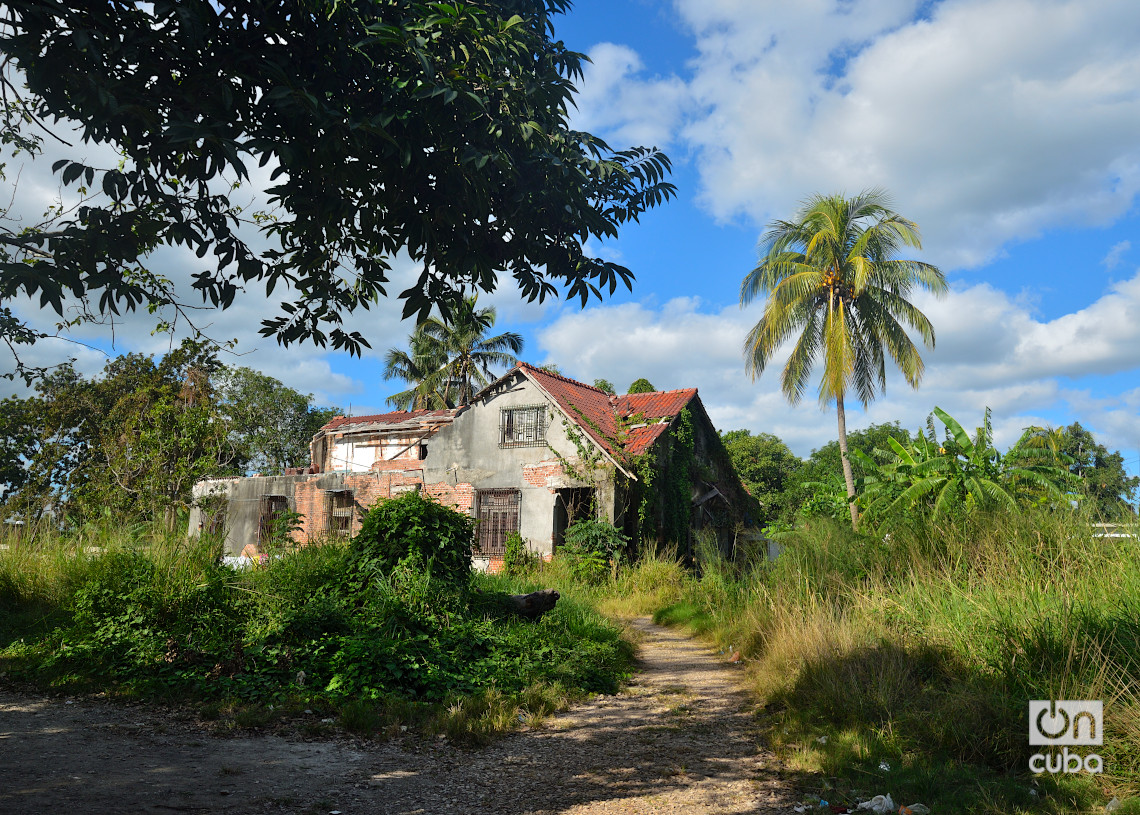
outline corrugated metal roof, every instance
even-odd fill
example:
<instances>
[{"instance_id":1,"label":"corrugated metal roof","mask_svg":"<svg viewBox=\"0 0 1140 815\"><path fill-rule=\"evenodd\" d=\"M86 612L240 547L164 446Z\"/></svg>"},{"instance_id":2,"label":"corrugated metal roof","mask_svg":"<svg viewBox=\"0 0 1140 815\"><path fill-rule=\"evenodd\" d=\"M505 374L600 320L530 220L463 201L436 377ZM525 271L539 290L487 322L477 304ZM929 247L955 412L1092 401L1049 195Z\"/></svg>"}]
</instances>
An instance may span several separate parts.
<instances>
[{"instance_id":1,"label":"corrugated metal roof","mask_svg":"<svg viewBox=\"0 0 1140 815\"><path fill-rule=\"evenodd\" d=\"M348 417L342 416L337 416L324 425L320 430L327 431L342 429L361 430L365 426L374 425L378 427L384 427L396 425L423 425L449 421L459 412L457 408L447 410L431 410L397 411L381 414Z\"/></svg>"}]
</instances>

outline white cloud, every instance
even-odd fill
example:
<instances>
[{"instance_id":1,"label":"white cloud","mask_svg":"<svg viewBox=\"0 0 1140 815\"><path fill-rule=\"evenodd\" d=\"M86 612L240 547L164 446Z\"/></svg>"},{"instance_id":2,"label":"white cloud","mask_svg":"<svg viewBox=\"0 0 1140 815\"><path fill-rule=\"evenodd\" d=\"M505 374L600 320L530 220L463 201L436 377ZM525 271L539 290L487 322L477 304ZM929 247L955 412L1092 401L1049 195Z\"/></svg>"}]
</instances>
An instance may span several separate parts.
<instances>
[{"instance_id":1,"label":"white cloud","mask_svg":"<svg viewBox=\"0 0 1140 815\"><path fill-rule=\"evenodd\" d=\"M1140 448L1140 392L1093 400L1071 383L1086 375L1108 375L1140 370L1140 279L1140 275L1117 284L1086 308L1049 321L1039 321L1027 307L988 285L956 286L944 300L917 299L938 330L936 349L923 353L928 368L918 391L911 390L896 372L889 373L887 391L865 411L851 405L848 427L897 420L910 429L919 427L935 404L943 408L969 428L980 422L986 406L993 410L998 444L1008 446L1027 425L1077 420L1096 430L1110 448ZM733 306L709 313L697 298L678 298L658 307L651 304L604 306L562 315L540 334L540 343L551 360L560 364L567 375L589 382L602 376L621 388L642 375L660 389L697 386L713 420L722 430L741 427L777 434L802 456L835 436L834 409L820 412L811 391L800 405L789 406L779 390L780 358L753 384L744 372L741 342L762 311L761 303L744 311Z\"/></svg>"},{"instance_id":2,"label":"white cloud","mask_svg":"<svg viewBox=\"0 0 1140 815\"><path fill-rule=\"evenodd\" d=\"M675 81L642 78L637 54L619 46L598 46L599 63L608 66L604 81L587 84L587 123L610 132L653 131L683 120L683 145L696 151L703 204L720 220L745 214L758 224L789 215L808 194L882 186L895 193L897 209L923 226L927 256L947 268L979 265L995 256L1006 242L1032 238L1051 226L1104 225L1126 213L1140 188L1140 30L1140 6L1131 0L944 0L931 6L918 0L807 0L794 4L765 0L674 0L674 5L696 39L698 55L690 65L687 94Z\"/></svg>"},{"instance_id":3,"label":"white cloud","mask_svg":"<svg viewBox=\"0 0 1140 815\"><path fill-rule=\"evenodd\" d=\"M1124 256L1131 248L1131 241L1125 240L1117 243L1111 248L1102 261L1102 264L1110 271L1119 266L1122 261Z\"/></svg>"},{"instance_id":4,"label":"white cloud","mask_svg":"<svg viewBox=\"0 0 1140 815\"><path fill-rule=\"evenodd\" d=\"M641 78L644 66L638 54L628 47L611 43L600 43L589 51L590 63L586 64L575 100L577 108L572 114L572 127L589 132L604 132L613 145L620 148L630 145L661 146L673 140L684 109L691 105L689 90L684 82L677 76Z\"/></svg>"}]
</instances>

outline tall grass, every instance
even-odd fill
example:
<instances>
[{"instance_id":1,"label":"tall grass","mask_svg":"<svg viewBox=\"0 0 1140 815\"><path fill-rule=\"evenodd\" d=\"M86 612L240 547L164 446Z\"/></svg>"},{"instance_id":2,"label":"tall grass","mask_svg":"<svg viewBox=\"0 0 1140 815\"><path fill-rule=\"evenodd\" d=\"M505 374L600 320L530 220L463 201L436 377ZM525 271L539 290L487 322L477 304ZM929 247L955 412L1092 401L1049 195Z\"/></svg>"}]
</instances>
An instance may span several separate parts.
<instances>
[{"instance_id":1,"label":"tall grass","mask_svg":"<svg viewBox=\"0 0 1140 815\"><path fill-rule=\"evenodd\" d=\"M773 563L752 557L729 562L710 546L699 547L699 573L687 576L667 559L645 559L610 589L620 607L636 609L657 603L656 620L686 626L724 648L742 652L750 683L764 703L771 738L794 769L833 803L882 792L956 812L1083 811L1112 796L1136 795L1140 781L1140 540L1095 538L1088 520L1079 515L1036 512L1015 516L985 516L933 527L914 525L881 538L855 534L845 525L818 522L783 539L783 552ZM1027 702L1033 699L1101 699L1105 701L1104 775L1031 778L1029 772ZM655 589L635 597L637 584L648 574Z\"/></svg>"}]
</instances>

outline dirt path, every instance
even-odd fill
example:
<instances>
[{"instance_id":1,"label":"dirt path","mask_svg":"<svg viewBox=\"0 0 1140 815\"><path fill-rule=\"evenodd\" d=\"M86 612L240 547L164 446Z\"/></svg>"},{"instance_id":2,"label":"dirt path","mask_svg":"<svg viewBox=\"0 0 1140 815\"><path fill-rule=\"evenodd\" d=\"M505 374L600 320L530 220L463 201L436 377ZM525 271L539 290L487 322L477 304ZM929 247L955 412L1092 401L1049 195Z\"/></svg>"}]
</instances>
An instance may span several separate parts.
<instances>
[{"instance_id":1,"label":"dirt path","mask_svg":"<svg viewBox=\"0 0 1140 815\"><path fill-rule=\"evenodd\" d=\"M680 634L639 620L631 625L641 633L642 672L623 695L602 697L551 720L543 728L514 734L478 751L439 744L359 743L346 740L292 741L273 736L221 739L143 707L125 707L88 700L47 700L0 693L0 813L86 815L118 813L250 813L271 812L430 815L479 812L518 815L636 813L790 813L793 793L777 779L772 758L756 748L735 668Z\"/></svg>"}]
</instances>

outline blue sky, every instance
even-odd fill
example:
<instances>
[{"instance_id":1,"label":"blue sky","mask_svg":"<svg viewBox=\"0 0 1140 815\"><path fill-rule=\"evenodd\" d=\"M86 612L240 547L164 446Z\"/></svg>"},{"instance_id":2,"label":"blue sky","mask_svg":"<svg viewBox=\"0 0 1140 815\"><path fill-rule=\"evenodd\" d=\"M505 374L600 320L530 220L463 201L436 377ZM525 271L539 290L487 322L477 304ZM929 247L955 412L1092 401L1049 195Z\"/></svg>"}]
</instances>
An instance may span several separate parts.
<instances>
[{"instance_id":1,"label":"blue sky","mask_svg":"<svg viewBox=\"0 0 1140 815\"><path fill-rule=\"evenodd\" d=\"M991 406L1000 445L1009 445L1026 425L1082 422L1125 455L1133 472L1140 468L1140 95L1140 5L1131 0L803 0L795 4L754 0L578 0L570 14L556 21L556 35L594 60L580 86L575 124L605 137L614 147L656 143L673 158L678 198L594 251L627 265L638 278L634 288L582 310L575 304L526 305L507 289L485 299L499 310L499 328L523 333L529 362L556 362L567 375L589 381L603 376L621 387L644 375L660 388L697 387L717 426L777 433L801 456L835 436L834 409L821 410L812 397L792 407L779 394L777 367L752 383L744 373L740 344L763 306L738 307L739 282L756 262L756 244L766 222L791 215L807 195L885 186L900 212L918 222L924 235L923 259L941 266L953 284L944 300L919 299L939 334L921 386L914 392L895 375L870 410L849 417L849 427L896 419L915 429L936 404L971 428ZM214 336L239 338L240 360L355 413L380 411L396 384L382 381L379 357L411 331L390 303L349 321L371 337L375 352L360 360L311 348L280 349L255 336L266 303L249 302L215 320ZM168 341L129 321L119 327L115 351L160 351ZM100 351L45 343L36 356L71 355L89 371L101 368ZM107 351L105 336L86 334L87 341ZM189 261L171 255L172 270Z\"/></svg>"}]
</instances>

